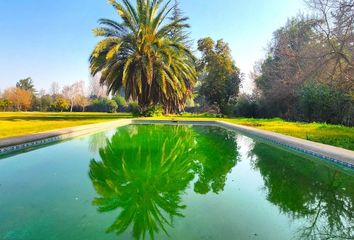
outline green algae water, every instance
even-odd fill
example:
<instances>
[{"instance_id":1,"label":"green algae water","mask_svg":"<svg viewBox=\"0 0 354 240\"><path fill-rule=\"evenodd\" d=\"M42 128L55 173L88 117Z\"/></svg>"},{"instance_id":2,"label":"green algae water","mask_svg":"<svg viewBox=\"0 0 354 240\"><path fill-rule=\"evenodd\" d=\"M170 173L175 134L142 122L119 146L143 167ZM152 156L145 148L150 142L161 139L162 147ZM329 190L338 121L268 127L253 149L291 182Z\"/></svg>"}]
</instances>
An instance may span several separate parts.
<instances>
[{"instance_id":1,"label":"green algae water","mask_svg":"<svg viewBox=\"0 0 354 240\"><path fill-rule=\"evenodd\" d=\"M312 159L246 136L239 133L215 127L192 126L132 125L108 131L78 138L0 160L0 240L22 240L83 239L87 240L140 239L272 239L354 239L354 171L335 166L318 159Z\"/></svg>"}]
</instances>

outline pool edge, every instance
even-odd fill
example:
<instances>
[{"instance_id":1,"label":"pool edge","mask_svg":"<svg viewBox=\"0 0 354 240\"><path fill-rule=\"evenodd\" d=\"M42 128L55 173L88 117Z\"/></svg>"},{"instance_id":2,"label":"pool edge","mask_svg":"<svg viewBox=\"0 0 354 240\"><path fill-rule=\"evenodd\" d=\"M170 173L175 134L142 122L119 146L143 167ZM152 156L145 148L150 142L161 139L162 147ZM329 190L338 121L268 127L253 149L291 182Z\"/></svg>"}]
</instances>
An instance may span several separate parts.
<instances>
[{"instance_id":1,"label":"pool edge","mask_svg":"<svg viewBox=\"0 0 354 240\"><path fill-rule=\"evenodd\" d=\"M216 120L212 121L208 120L202 121L204 120L180 120L176 121L170 120L156 120L134 119L123 119L114 121L80 126L45 132L41 133L3 139L0 139L0 156L14 152L41 145L80 136L91 133L117 127L120 127L132 124L173 124L196 125L216 126L249 134L263 139L284 147L329 161L349 168L354 169L354 151L319 143L297 138L281 134L227 122Z\"/></svg>"},{"instance_id":2,"label":"pool edge","mask_svg":"<svg viewBox=\"0 0 354 240\"><path fill-rule=\"evenodd\" d=\"M22 136L0 139L0 156L9 154L14 152L23 150L50 143L72 138L77 137L96 132L107 130L112 128L124 126L128 125L132 123L132 119L122 119L124 120L119 120L101 123L91 124L61 129L48 131L40 133L26 135Z\"/></svg>"}]
</instances>

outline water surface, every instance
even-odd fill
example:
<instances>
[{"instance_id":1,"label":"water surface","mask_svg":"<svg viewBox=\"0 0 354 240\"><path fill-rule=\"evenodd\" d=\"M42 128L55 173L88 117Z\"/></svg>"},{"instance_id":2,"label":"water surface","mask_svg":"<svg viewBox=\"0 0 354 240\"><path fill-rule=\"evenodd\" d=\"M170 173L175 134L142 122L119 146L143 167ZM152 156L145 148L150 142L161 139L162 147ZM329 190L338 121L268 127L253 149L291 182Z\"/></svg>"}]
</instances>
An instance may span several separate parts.
<instances>
[{"instance_id":1,"label":"water surface","mask_svg":"<svg viewBox=\"0 0 354 240\"><path fill-rule=\"evenodd\" d=\"M279 148L234 132L215 127L189 126L132 125L113 130L79 138L0 160L0 240L101 239L299 239L352 239L354 235L354 171L344 169Z\"/></svg>"}]
</instances>

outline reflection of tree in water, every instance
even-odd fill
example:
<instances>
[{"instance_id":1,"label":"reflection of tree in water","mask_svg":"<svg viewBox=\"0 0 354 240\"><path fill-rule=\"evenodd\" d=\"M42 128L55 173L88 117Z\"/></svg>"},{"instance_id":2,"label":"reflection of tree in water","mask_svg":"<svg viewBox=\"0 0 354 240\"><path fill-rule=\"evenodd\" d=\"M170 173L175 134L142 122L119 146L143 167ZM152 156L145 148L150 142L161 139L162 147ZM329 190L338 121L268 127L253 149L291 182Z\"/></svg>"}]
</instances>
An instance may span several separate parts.
<instances>
[{"instance_id":1,"label":"reflection of tree in water","mask_svg":"<svg viewBox=\"0 0 354 240\"><path fill-rule=\"evenodd\" d=\"M97 153L101 148L105 148L107 143L107 137L105 132L101 132L94 134L90 136L89 141L89 150L93 153Z\"/></svg>"},{"instance_id":2,"label":"reflection of tree in water","mask_svg":"<svg viewBox=\"0 0 354 240\"><path fill-rule=\"evenodd\" d=\"M299 232L299 239L354 239L354 178L331 168L285 152L277 151L272 151L270 147L261 143L257 143L252 152L256 157L254 163L255 168L259 169L264 179L265 186L267 193L267 199L278 206L282 212L292 216L295 219L305 219L303 226Z\"/></svg>"},{"instance_id":3,"label":"reflection of tree in water","mask_svg":"<svg viewBox=\"0 0 354 240\"><path fill-rule=\"evenodd\" d=\"M227 176L236 163L237 155L235 139L235 135L233 132L224 130L219 128L203 127L200 128L196 127L195 130L198 134L197 140L198 144L196 159L198 160L195 165L194 171L198 177L198 181L195 183L194 190L196 193L205 194L212 190L214 193L218 193L224 190Z\"/></svg>"},{"instance_id":4,"label":"reflection of tree in water","mask_svg":"<svg viewBox=\"0 0 354 240\"><path fill-rule=\"evenodd\" d=\"M99 211L104 212L121 209L119 215L107 232L123 233L132 225L134 238L138 239L143 238L148 234L152 240L155 234L161 230L167 234L166 226L172 226L174 216L183 217L181 210L186 207L181 202L181 195L188 185L194 179L195 173L199 175L195 188L197 192L206 193L211 189L215 192L220 192L225 184L227 174L236 163L236 149L235 144L225 144L219 145L221 139L231 138L226 131L220 131L216 134L199 128L195 131L192 127L182 126L130 126L118 130L114 136L108 141L105 148L100 149L101 162L92 160L90 164L90 177L97 192L101 196L94 200L94 204L98 206ZM209 151L217 151L218 145L221 149L220 156L215 152L212 158L208 159ZM207 140L215 134L214 138ZM204 149L199 148L205 144Z\"/></svg>"}]
</instances>

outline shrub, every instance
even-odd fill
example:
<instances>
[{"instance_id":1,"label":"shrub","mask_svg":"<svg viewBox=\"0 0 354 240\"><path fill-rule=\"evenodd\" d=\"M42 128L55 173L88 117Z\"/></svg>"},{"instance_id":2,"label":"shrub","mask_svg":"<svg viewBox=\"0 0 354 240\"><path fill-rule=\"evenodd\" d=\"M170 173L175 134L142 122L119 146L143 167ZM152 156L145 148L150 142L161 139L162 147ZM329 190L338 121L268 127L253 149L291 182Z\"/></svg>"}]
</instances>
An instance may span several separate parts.
<instances>
[{"instance_id":1,"label":"shrub","mask_svg":"<svg viewBox=\"0 0 354 240\"><path fill-rule=\"evenodd\" d=\"M107 112L112 113L113 113L117 112L118 106L118 104L113 100L108 100L107 104L108 110Z\"/></svg>"},{"instance_id":2,"label":"shrub","mask_svg":"<svg viewBox=\"0 0 354 240\"><path fill-rule=\"evenodd\" d=\"M325 122L338 124L339 123L343 123L348 113L351 113L353 105L350 96L326 84L312 81L303 85L298 92L299 100L298 107L299 113L303 116L303 120L311 122L313 121L320 122Z\"/></svg>"},{"instance_id":3,"label":"shrub","mask_svg":"<svg viewBox=\"0 0 354 240\"><path fill-rule=\"evenodd\" d=\"M162 106L160 105L156 105L149 107L147 110L142 113L143 116L148 117L153 117L162 116L164 111Z\"/></svg>"},{"instance_id":4,"label":"shrub","mask_svg":"<svg viewBox=\"0 0 354 240\"><path fill-rule=\"evenodd\" d=\"M128 105L124 97L123 97L119 95L118 95L111 100L113 100L117 103L118 109L118 110L123 112L127 110Z\"/></svg>"},{"instance_id":5,"label":"shrub","mask_svg":"<svg viewBox=\"0 0 354 240\"><path fill-rule=\"evenodd\" d=\"M112 113L116 112L118 107L117 103L113 100L110 100L106 98L101 98L97 99L94 99L89 107L88 106L88 111L95 112L105 112Z\"/></svg>"},{"instance_id":6,"label":"shrub","mask_svg":"<svg viewBox=\"0 0 354 240\"><path fill-rule=\"evenodd\" d=\"M258 108L256 98L252 96L244 94L243 94L238 97L236 105L235 104L234 114L237 116L252 118L258 117L257 116L257 112Z\"/></svg>"},{"instance_id":7,"label":"shrub","mask_svg":"<svg viewBox=\"0 0 354 240\"><path fill-rule=\"evenodd\" d=\"M128 111L132 113L134 117L135 116L139 116L141 115L141 111L139 106L137 102L130 102L128 105Z\"/></svg>"}]
</instances>

